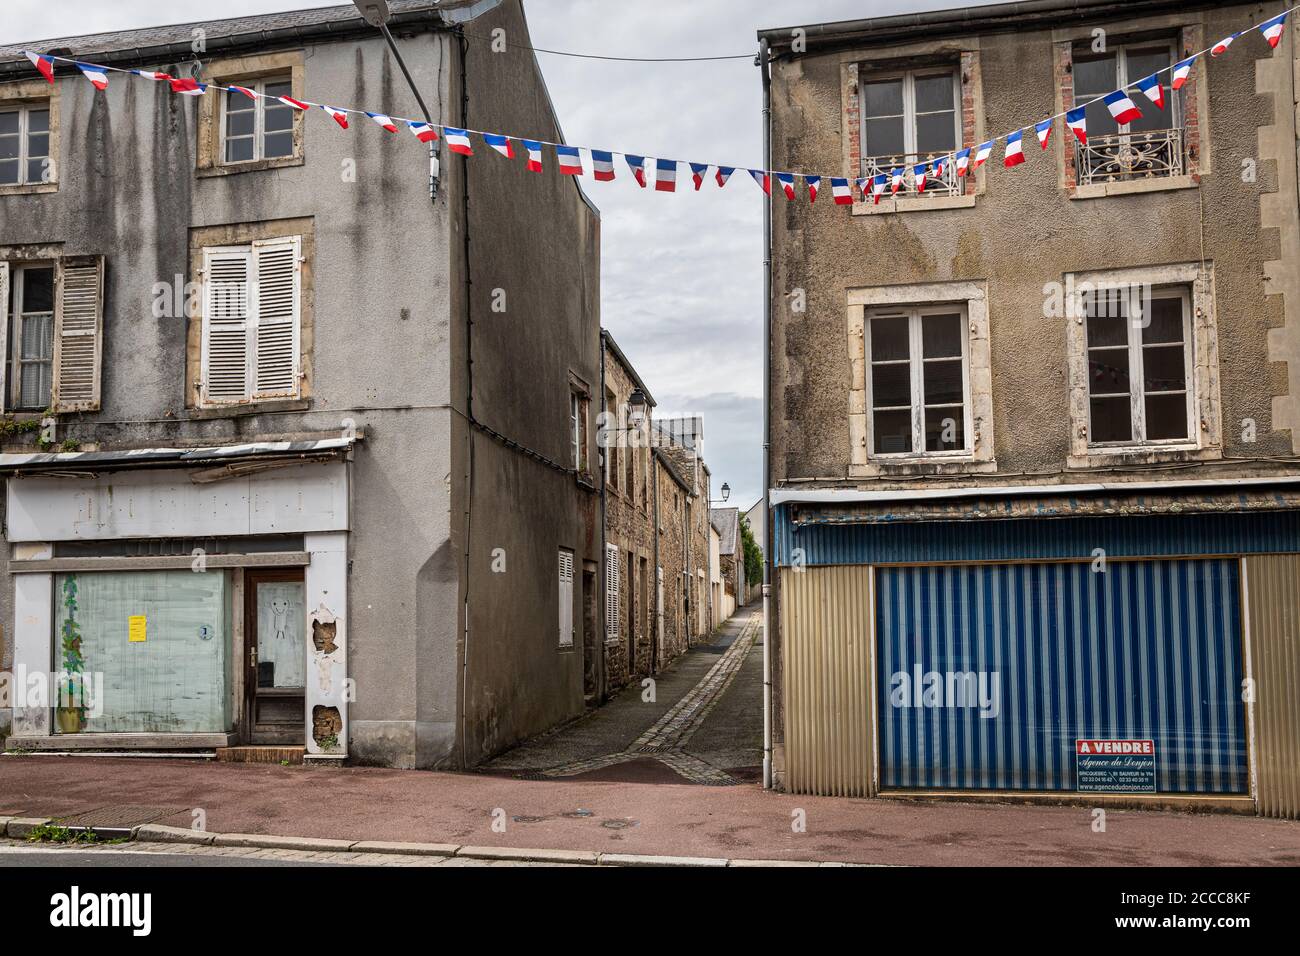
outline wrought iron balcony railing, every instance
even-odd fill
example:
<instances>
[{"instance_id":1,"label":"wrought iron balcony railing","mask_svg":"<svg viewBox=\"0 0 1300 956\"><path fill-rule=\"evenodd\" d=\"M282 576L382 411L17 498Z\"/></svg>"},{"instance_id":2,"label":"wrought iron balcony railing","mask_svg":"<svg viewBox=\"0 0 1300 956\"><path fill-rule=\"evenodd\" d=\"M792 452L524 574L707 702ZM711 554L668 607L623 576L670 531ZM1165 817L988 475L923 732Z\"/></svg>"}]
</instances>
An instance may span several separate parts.
<instances>
[{"instance_id":1,"label":"wrought iron balcony railing","mask_svg":"<svg viewBox=\"0 0 1300 956\"><path fill-rule=\"evenodd\" d=\"M864 158L864 176L871 177L881 174L890 176L895 169L902 168L904 172L903 183L898 192L898 196L907 195L914 198L918 193L913 167L923 162L928 163L925 187L921 197L962 195L964 182L958 175L950 152L938 152L924 154L900 154L884 156L870 156ZM950 158L941 177L935 177L932 162L942 157ZM890 197L893 183L886 186L885 198Z\"/></svg>"},{"instance_id":2,"label":"wrought iron balcony railing","mask_svg":"<svg viewBox=\"0 0 1300 956\"><path fill-rule=\"evenodd\" d=\"M1186 169L1184 132L1181 128L1137 133L1133 132L1107 135L1089 135L1087 146L1075 141L1075 154L1079 185L1101 184L1154 178L1163 178L1183 175Z\"/></svg>"}]
</instances>

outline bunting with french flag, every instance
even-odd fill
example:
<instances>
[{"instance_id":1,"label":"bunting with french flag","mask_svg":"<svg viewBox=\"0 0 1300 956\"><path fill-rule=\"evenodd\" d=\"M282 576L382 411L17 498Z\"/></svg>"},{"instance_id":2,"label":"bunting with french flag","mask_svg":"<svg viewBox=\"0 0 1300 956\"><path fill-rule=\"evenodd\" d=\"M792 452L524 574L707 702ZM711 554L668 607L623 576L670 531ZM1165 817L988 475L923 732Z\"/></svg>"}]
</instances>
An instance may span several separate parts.
<instances>
[{"instance_id":1,"label":"bunting with french flag","mask_svg":"<svg viewBox=\"0 0 1300 956\"><path fill-rule=\"evenodd\" d=\"M579 147L558 144L555 148L557 156L558 167L561 174L577 176L584 173Z\"/></svg>"},{"instance_id":2,"label":"bunting with french flag","mask_svg":"<svg viewBox=\"0 0 1300 956\"><path fill-rule=\"evenodd\" d=\"M1271 48L1276 49L1280 42L1284 31L1287 14L1284 13L1266 22L1260 26L1260 31L1267 40Z\"/></svg>"},{"instance_id":3,"label":"bunting with french flag","mask_svg":"<svg viewBox=\"0 0 1300 956\"><path fill-rule=\"evenodd\" d=\"M420 142L427 143L437 139L438 137L437 131L427 122L408 120L407 122L410 129Z\"/></svg>"},{"instance_id":4,"label":"bunting with french flag","mask_svg":"<svg viewBox=\"0 0 1300 956\"><path fill-rule=\"evenodd\" d=\"M521 140L527 154L527 163L526 167L528 171L539 173L543 172L542 145L539 141Z\"/></svg>"},{"instance_id":5,"label":"bunting with french flag","mask_svg":"<svg viewBox=\"0 0 1300 956\"><path fill-rule=\"evenodd\" d=\"M1025 162L1025 157L1023 151L1023 131L1017 131L1007 136L1004 163L1005 167L1010 168L1017 166Z\"/></svg>"},{"instance_id":6,"label":"bunting with french flag","mask_svg":"<svg viewBox=\"0 0 1300 956\"><path fill-rule=\"evenodd\" d=\"M815 203L819 191L821 180L821 176L805 176L805 181L809 194L810 203Z\"/></svg>"},{"instance_id":7,"label":"bunting with french flag","mask_svg":"<svg viewBox=\"0 0 1300 956\"><path fill-rule=\"evenodd\" d=\"M327 105L321 104L321 109L331 116L340 127L345 130L349 128L348 114L344 111L331 107Z\"/></svg>"},{"instance_id":8,"label":"bunting with french flag","mask_svg":"<svg viewBox=\"0 0 1300 956\"><path fill-rule=\"evenodd\" d=\"M597 181L606 182L613 181L616 177L612 151L594 150L590 151L593 169L593 176Z\"/></svg>"},{"instance_id":9,"label":"bunting with french flag","mask_svg":"<svg viewBox=\"0 0 1300 956\"><path fill-rule=\"evenodd\" d=\"M279 96L275 98L282 103L302 111L306 111L310 109L310 104L296 99L289 96Z\"/></svg>"},{"instance_id":10,"label":"bunting with french flag","mask_svg":"<svg viewBox=\"0 0 1300 956\"><path fill-rule=\"evenodd\" d=\"M1188 80L1196 58L1192 57L1178 62L1174 67L1172 73L1172 81L1171 85L1173 90L1178 91L1185 85Z\"/></svg>"},{"instance_id":11,"label":"bunting with french flag","mask_svg":"<svg viewBox=\"0 0 1300 956\"><path fill-rule=\"evenodd\" d=\"M631 170L638 185L642 188L647 188L647 183L645 165L645 158L641 156L629 154L624 154L625 161Z\"/></svg>"},{"instance_id":12,"label":"bunting with french flag","mask_svg":"<svg viewBox=\"0 0 1300 956\"><path fill-rule=\"evenodd\" d=\"M878 205L885 191L888 177L883 173L875 176L872 180L872 191L873 203Z\"/></svg>"},{"instance_id":13,"label":"bunting with french flag","mask_svg":"<svg viewBox=\"0 0 1300 956\"><path fill-rule=\"evenodd\" d=\"M775 177L777 181L781 186L788 200L793 201L795 198L794 178L793 174L787 173L774 173Z\"/></svg>"},{"instance_id":14,"label":"bunting with french flag","mask_svg":"<svg viewBox=\"0 0 1300 956\"><path fill-rule=\"evenodd\" d=\"M1122 126L1142 117L1142 113L1135 105L1125 90L1117 90L1105 96L1103 100L1115 121Z\"/></svg>"},{"instance_id":15,"label":"bunting with french flag","mask_svg":"<svg viewBox=\"0 0 1300 956\"><path fill-rule=\"evenodd\" d=\"M1154 75L1138 80L1135 85L1145 96L1161 110L1165 110L1165 103L1164 86L1158 73Z\"/></svg>"},{"instance_id":16,"label":"bunting with french flag","mask_svg":"<svg viewBox=\"0 0 1300 956\"><path fill-rule=\"evenodd\" d=\"M994 146L994 141L988 141L981 144L976 148L974 160L974 168L977 169L985 163L991 156Z\"/></svg>"},{"instance_id":17,"label":"bunting with french flag","mask_svg":"<svg viewBox=\"0 0 1300 956\"><path fill-rule=\"evenodd\" d=\"M709 167L708 164L703 164L691 162L690 167L695 190L699 191L702 187Z\"/></svg>"},{"instance_id":18,"label":"bunting with french flag","mask_svg":"<svg viewBox=\"0 0 1300 956\"><path fill-rule=\"evenodd\" d=\"M749 173L756 183L763 191L767 195L771 195L770 177L766 171L750 169Z\"/></svg>"},{"instance_id":19,"label":"bunting with french flag","mask_svg":"<svg viewBox=\"0 0 1300 956\"><path fill-rule=\"evenodd\" d=\"M1065 116L1067 127L1071 130L1082 145L1087 146L1087 136L1086 107L1081 106L1068 111Z\"/></svg>"},{"instance_id":20,"label":"bunting with french flag","mask_svg":"<svg viewBox=\"0 0 1300 956\"><path fill-rule=\"evenodd\" d=\"M172 79L169 74L155 71L150 71L135 69L130 72L138 76L155 82L168 81Z\"/></svg>"},{"instance_id":21,"label":"bunting with french flag","mask_svg":"<svg viewBox=\"0 0 1300 956\"><path fill-rule=\"evenodd\" d=\"M891 194L897 194L903 185L904 179L904 169L900 167L892 170L890 175L891 181Z\"/></svg>"},{"instance_id":22,"label":"bunting with french flag","mask_svg":"<svg viewBox=\"0 0 1300 956\"><path fill-rule=\"evenodd\" d=\"M914 165L913 170L914 180L917 192L920 193L924 192L925 187L927 180L927 164L922 163Z\"/></svg>"},{"instance_id":23,"label":"bunting with french flag","mask_svg":"<svg viewBox=\"0 0 1300 956\"><path fill-rule=\"evenodd\" d=\"M169 78L168 82L173 92L180 95L197 96L203 95L207 89L207 84L200 83L195 79L187 77ZM305 105L301 107L302 109L306 109Z\"/></svg>"},{"instance_id":24,"label":"bunting with french flag","mask_svg":"<svg viewBox=\"0 0 1300 956\"><path fill-rule=\"evenodd\" d=\"M463 129L448 127L443 127L443 137L450 151L456 153L467 156L474 156L468 132Z\"/></svg>"},{"instance_id":25,"label":"bunting with french flag","mask_svg":"<svg viewBox=\"0 0 1300 956\"><path fill-rule=\"evenodd\" d=\"M77 62L76 64L87 80L89 80L96 89L101 90L106 90L108 86L108 78L103 69L92 64Z\"/></svg>"},{"instance_id":26,"label":"bunting with french flag","mask_svg":"<svg viewBox=\"0 0 1300 956\"><path fill-rule=\"evenodd\" d=\"M964 177L968 174L971 154L972 152L971 148L967 147L959 151L955 154L955 159L956 173L959 178Z\"/></svg>"},{"instance_id":27,"label":"bunting with french flag","mask_svg":"<svg viewBox=\"0 0 1300 956\"><path fill-rule=\"evenodd\" d=\"M483 138L487 146L507 159L513 159L515 155L512 141L508 136L493 134L484 134Z\"/></svg>"},{"instance_id":28,"label":"bunting with french flag","mask_svg":"<svg viewBox=\"0 0 1300 956\"><path fill-rule=\"evenodd\" d=\"M716 171L715 178L719 188L725 187L731 176L735 171L735 167L723 167L719 166Z\"/></svg>"},{"instance_id":29,"label":"bunting with french flag","mask_svg":"<svg viewBox=\"0 0 1300 956\"><path fill-rule=\"evenodd\" d=\"M656 175L655 190L665 192L675 192L678 161L659 158L656 162Z\"/></svg>"},{"instance_id":30,"label":"bunting with french flag","mask_svg":"<svg viewBox=\"0 0 1300 956\"><path fill-rule=\"evenodd\" d=\"M398 128L391 117L385 114L367 112L367 115L378 125L390 133L394 133L398 132Z\"/></svg>"},{"instance_id":31,"label":"bunting with french flag","mask_svg":"<svg viewBox=\"0 0 1300 956\"><path fill-rule=\"evenodd\" d=\"M852 188L847 178L831 178L831 185L833 201L835 205L852 205L853 201ZM859 180L860 184L866 180Z\"/></svg>"},{"instance_id":32,"label":"bunting with french flag","mask_svg":"<svg viewBox=\"0 0 1300 956\"><path fill-rule=\"evenodd\" d=\"M1049 119L1036 124L1035 129L1040 146L1043 150L1047 149L1053 125L1053 119Z\"/></svg>"},{"instance_id":33,"label":"bunting with french flag","mask_svg":"<svg viewBox=\"0 0 1300 956\"><path fill-rule=\"evenodd\" d=\"M259 94L252 89L236 85L232 85L227 89L232 92L237 92L249 99L255 101L259 98Z\"/></svg>"},{"instance_id":34,"label":"bunting with french flag","mask_svg":"<svg viewBox=\"0 0 1300 956\"><path fill-rule=\"evenodd\" d=\"M1218 57L1227 51L1231 45L1241 34L1235 33L1219 41L1211 48L1211 57Z\"/></svg>"},{"instance_id":35,"label":"bunting with french flag","mask_svg":"<svg viewBox=\"0 0 1300 956\"><path fill-rule=\"evenodd\" d=\"M50 56L28 52L27 51L26 56L51 85L54 83L54 59Z\"/></svg>"}]
</instances>

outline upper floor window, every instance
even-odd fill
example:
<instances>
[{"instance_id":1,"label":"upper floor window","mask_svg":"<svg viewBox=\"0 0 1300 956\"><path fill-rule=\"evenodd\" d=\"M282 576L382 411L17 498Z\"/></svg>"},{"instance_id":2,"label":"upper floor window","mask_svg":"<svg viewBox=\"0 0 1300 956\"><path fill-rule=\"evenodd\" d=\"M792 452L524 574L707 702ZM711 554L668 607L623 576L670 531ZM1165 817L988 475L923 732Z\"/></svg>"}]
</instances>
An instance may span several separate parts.
<instances>
[{"instance_id":1,"label":"upper floor window","mask_svg":"<svg viewBox=\"0 0 1300 956\"><path fill-rule=\"evenodd\" d=\"M50 111L48 106L29 106L0 111L0 187L44 183L53 181L52 165L50 159Z\"/></svg>"},{"instance_id":2,"label":"upper floor window","mask_svg":"<svg viewBox=\"0 0 1300 956\"><path fill-rule=\"evenodd\" d=\"M569 417L572 460L574 469L579 475L589 472L589 454L587 421L589 406L589 399L585 393L573 388L570 392L570 402Z\"/></svg>"},{"instance_id":3,"label":"upper floor window","mask_svg":"<svg viewBox=\"0 0 1300 956\"><path fill-rule=\"evenodd\" d=\"M1194 400L1189 378L1193 360L1192 345L1191 293L1185 286L1154 289L1140 287L1099 290L1084 301L1088 366L1089 446L1125 446L1188 442L1193 436Z\"/></svg>"},{"instance_id":4,"label":"upper floor window","mask_svg":"<svg viewBox=\"0 0 1300 956\"><path fill-rule=\"evenodd\" d=\"M20 265L12 272L9 314L10 357L10 384L9 407L16 410L42 410L50 407L52 396L55 306L55 269L53 264L39 264Z\"/></svg>"},{"instance_id":5,"label":"upper floor window","mask_svg":"<svg viewBox=\"0 0 1300 956\"><path fill-rule=\"evenodd\" d=\"M915 193L914 165L953 153L962 139L960 82L956 72L949 68L914 70L862 79L860 90L862 125L862 176L872 176L902 168L905 172L903 189ZM947 195L960 193L962 185L954 168L945 168L941 178L936 179L930 169L924 190L925 194Z\"/></svg>"},{"instance_id":6,"label":"upper floor window","mask_svg":"<svg viewBox=\"0 0 1300 956\"><path fill-rule=\"evenodd\" d=\"M869 368L869 406L871 421L871 449L873 457L970 454L970 412L965 308L960 305L938 305L912 308L887 307L867 313L867 361Z\"/></svg>"},{"instance_id":7,"label":"upper floor window","mask_svg":"<svg viewBox=\"0 0 1300 956\"><path fill-rule=\"evenodd\" d=\"M1180 176L1186 172L1186 151L1181 94L1171 90L1169 73L1160 73L1163 108L1135 87L1137 83L1171 67L1176 51L1170 41L1108 47L1105 53L1075 50L1073 54L1073 101L1078 105L1119 90L1127 90L1143 116L1126 124L1118 124L1104 102L1098 101L1086 107L1088 144L1084 146L1073 137L1079 186L1146 178Z\"/></svg>"},{"instance_id":8,"label":"upper floor window","mask_svg":"<svg viewBox=\"0 0 1300 956\"><path fill-rule=\"evenodd\" d=\"M286 75L244 83L244 87L262 95L254 99L233 90L224 95L222 109L222 160L226 165L294 156L294 108L279 101L276 97L292 95L292 80Z\"/></svg>"}]
</instances>

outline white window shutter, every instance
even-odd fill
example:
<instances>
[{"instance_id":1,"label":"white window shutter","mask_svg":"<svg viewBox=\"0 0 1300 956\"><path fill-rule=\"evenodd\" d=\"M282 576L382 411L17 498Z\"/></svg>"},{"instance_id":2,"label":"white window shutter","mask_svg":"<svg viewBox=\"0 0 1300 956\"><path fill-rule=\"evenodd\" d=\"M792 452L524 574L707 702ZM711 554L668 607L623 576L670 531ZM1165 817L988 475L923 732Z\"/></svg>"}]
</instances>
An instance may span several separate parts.
<instances>
[{"instance_id":1,"label":"white window shutter","mask_svg":"<svg viewBox=\"0 0 1300 956\"><path fill-rule=\"evenodd\" d=\"M619 634L620 620L620 573L619 552L617 546L609 545L606 551L606 640L615 640Z\"/></svg>"},{"instance_id":2,"label":"white window shutter","mask_svg":"<svg viewBox=\"0 0 1300 956\"><path fill-rule=\"evenodd\" d=\"M253 339L254 359L253 375L254 385L253 398L297 397L299 376L300 236L253 242L252 248L256 278Z\"/></svg>"},{"instance_id":3,"label":"white window shutter","mask_svg":"<svg viewBox=\"0 0 1300 956\"><path fill-rule=\"evenodd\" d=\"M59 261L58 297L55 305L52 391L52 409L57 412L94 411L100 409L103 323L104 260L102 256L67 257Z\"/></svg>"},{"instance_id":4,"label":"white window shutter","mask_svg":"<svg viewBox=\"0 0 1300 956\"><path fill-rule=\"evenodd\" d=\"M251 254L248 248L204 248L203 283L204 290L201 357L201 394L205 402L234 402L249 399L249 354Z\"/></svg>"},{"instance_id":5,"label":"white window shutter","mask_svg":"<svg viewBox=\"0 0 1300 956\"><path fill-rule=\"evenodd\" d=\"M559 550L559 645L565 647L572 646L574 642L573 607L573 589L574 555L571 551Z\"/></svg>"},{"instance_id":6,"label":"white window shutter","mask_svg":"<svg viewBox=\"0 0 1300 956\"><path fill-rule=\"evenodd\" d=\"M8 262L0 261L0 412L7 407L8 378L7 374L9 354L7 336L8 332L10 267Z\"/></svg>"}]
</instances>

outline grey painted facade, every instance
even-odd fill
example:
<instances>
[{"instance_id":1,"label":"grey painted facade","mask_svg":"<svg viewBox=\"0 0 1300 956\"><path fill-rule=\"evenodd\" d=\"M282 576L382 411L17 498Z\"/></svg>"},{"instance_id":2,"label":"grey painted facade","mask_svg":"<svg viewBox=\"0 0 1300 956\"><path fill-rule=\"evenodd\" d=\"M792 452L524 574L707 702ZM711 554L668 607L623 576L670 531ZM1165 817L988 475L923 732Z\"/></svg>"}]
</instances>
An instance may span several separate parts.
<instances>
[{"instance_id":1,"label":"grey painted facade","mask_svg":"<svg viewBox=\"0 0 1300 956\"><path fill-rule=\"evenodd\" d=\"M54 440L97 450L216 445L359 433L347 462L350 520L347 535L348 676L355 681L346 751L355 761L406 767L464 767L582 711L582 638L562 649L557 642L557 553L569 548L579 568L600 561L596 485L574 469L569 426L570 387L599 383L599 215L570 180L530 174L477 145L475 158L442 155L438 201L429 202L426 151L405 129L393 136L357 116L344 132L319 110L300 118L301 162L225 175L203 170L197 101L150 82L115 74L106 93L62 69L50 94L58 101L57 190L0 197L0 260L37 245L105 259L101 409L58 416ZM151 314L155 282L194 281L192 237L286 221L313 238L303 266L305 372L301 399L212 409L197 408L188 384L187 320ZM505 25L515 38L528 36L520 3L399 5L398 42L436 121L559 140L558 126L536 62L527 50L497 56L456 36L452 20L476 14L476 32ZM283 54L302 68L303 98L419 117L419 109L382 39L343 7L330 13L329 31L295 14L241 21L239 33L209 23L209 62ZM184 72L190 57L162 57L167 39L141 31L100 49L93 38L37 45L128 68ZM0 50L0 91L31 78L26 59ZM0 616L8 638L14 620L13 581L1 567ZM0 669L12 667L14 641L0 639ZM11 435L5 451L30 450L30 436ZM494 290L504 290L508 311L492 312ZM580 586L574 585L574 622L582 627ZM496 548L506 555L505 573L491 571Z\"/></svg>"}]
</instances>

